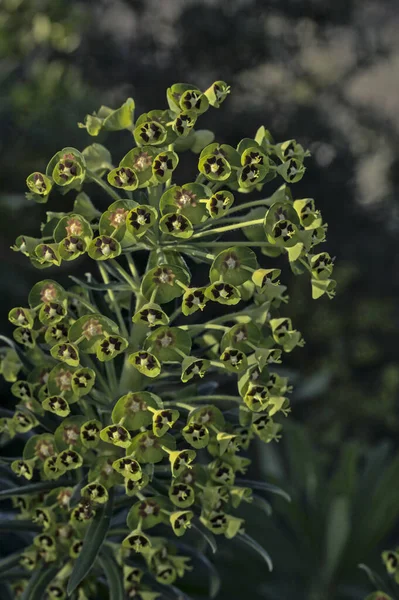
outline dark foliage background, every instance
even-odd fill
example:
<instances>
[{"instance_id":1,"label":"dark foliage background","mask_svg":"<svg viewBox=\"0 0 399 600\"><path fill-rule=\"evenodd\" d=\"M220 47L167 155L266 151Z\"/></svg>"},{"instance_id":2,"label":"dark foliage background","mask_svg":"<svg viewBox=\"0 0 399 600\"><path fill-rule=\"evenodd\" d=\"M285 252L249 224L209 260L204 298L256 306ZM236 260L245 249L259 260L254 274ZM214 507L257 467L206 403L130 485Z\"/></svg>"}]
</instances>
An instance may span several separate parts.
<instances>
[{"instance_id":1,"label":"dark foliage background","mask_svg":"<svg viewBox=\"0 0 399 600\"><path fill-rule=\"evenodd\" d=\"M202 123L216 132L217 139L234 145L263 123L278 140L294 138L313 152L304 179L294 186L295 197L315 197L329 228L327 250L336 257L337 299L310 302L310 287L285 272L284 281L292 290L288 311L308 343L290 358L289 373L294 383L292 425L280 447L259 449L251 475L274 478L294 495L292 504L274 503L275 516L254 519L250 510L248 528L266 546L276 562L273 577L248 552L227 546L220 561L225 589L219 598L268 598L320 600L359 598L370 588L356 563L378 564L381 549L396 540L399 505L397 496L398 368L398 330L399 130L399 8L397 0L99 0L95 2L51 0L3 0L0 4L0 242L2 309L0 319L1 331L8 333L7 310L23 303L30 286L41 277L22 256L8 249L18 234L35 235L46 209L26 202L24 180L31 171L43 169L51 156L65 145L81 147L90 142L75 123L104 103L115 107L128 96L134 96L139 112L165 105L165 88L175 81L192 82L205 88L216 79L225 79L232 87L232 94L221 110L208 113ZM101 138L117 161L131 147L128 134ZM66 197L51 202L48 209L59 211L71 201ZM84 271L87 265L73 263L60 271L65 280L73 267ZM191 177L193 166L182 162L182 183ZM7 388L3 385L4 402L8 402Z\"/></svg>"}]
</instances>

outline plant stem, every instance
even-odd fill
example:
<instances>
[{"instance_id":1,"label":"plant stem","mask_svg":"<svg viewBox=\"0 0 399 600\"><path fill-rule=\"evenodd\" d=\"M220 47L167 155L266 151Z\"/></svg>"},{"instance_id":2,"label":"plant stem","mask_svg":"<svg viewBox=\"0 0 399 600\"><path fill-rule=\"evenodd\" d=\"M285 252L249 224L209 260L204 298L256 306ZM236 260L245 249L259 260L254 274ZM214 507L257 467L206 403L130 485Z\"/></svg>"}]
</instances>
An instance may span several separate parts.
<instances>
[{"instance_id":1,"label":"plant stem","mask_svg":"<svg viewBox=\"0 0 399 600\"><path fill-rule=\"evenodd\" d=\"M124 280L128 283L132 290L136 295L140 292L138 286L125 270L115 259L111 259L110 262L115 269Z\"/></svg>"},{"instance_id":2,"label":"plant stem","mask_svg":"<svg viewBox=\"0 0 399 600\"><path fill-rule=\"evenodd\" d=\"M134 280L137 284L139 284L140 278L139 274L133 259L131 255L127 254L126 256L129 268Z\"/></svg>"},{"instance_id":3,"label":"plant stem","mask_svg":"<svg viewBox=\"0 0 399 600\"><path fill-rule=\"evenodd\" d=\"M172 323L182 312L181 306L180 306L170 315L169 319L169 323Z\"/></svg>"},{"instance_id":4,"label":"plant stem","mask_svg":"<svg viewBox=\"0 0 399 600\"><path fill-rule=\"evenodd\" d=\"M224 395L198 395L200 396L190 397L186 398L186 401L189 402L205 401L208 400L212 402L217 401L230 401L238 403L242 402L242 398L238 396Z\"/></svg>"},{"instance_id":5,"label":"plant stem","mask_svg":"<svg viewBox=\"0 0 399 600\"><path fill-rule=\"evenodd\" d=\"M122 199L116 191L110 186L100 177L91 171L86 172L90 178L98 185L110 196L115 200L120 200Z\"/></svg>"},{"instance_id":6,"label":"plant stem","mask_svg":"<svg viewBox=\"0 0 399 600\"><path fill-rule=\"evenodd\" d=\"M88 301L78 294L68 291L67 294L70 297L77 300L78 301L86 308L91 312L94 313L98 312L89 301Z\"/></svg>"},{"instance_id":7,"label":"plant stem","mask_svg":"<svg viewBox=\"0 0 399 600\"><path fill-rule=\"evenodd\" d=\"M121 333L124 337L129 338L129 334L127 329L119 306L117 301L113 290L109 289L108 288L107 293L112 304L120 326ZM109 284L110 280L107 272L103 265L99 263L98 266L100 273L105 284Z\"/></svg>"},{"instance_id":8,"label":"plant stem","mask_svg":"<svg viewBox=\"0 0 399 600\"><path fill-rule=\"evenodd\" d=\"M231 215L233 213L251 208L260 206L269 205L271 204L271 198L269 197L270 198L266 198L245 203L233 207L228 210L228 215Z\"/></svg>"},{"instance_id":9,"label":"plant stem","mask_svg":"<svg viewBox=\"0 0 399 600\"><path fill-rule=\"evenodd\" d=\"M197 250L193 247L189 246L178 245L170 247L164 247L164 250L177 250L187 255L197 257L203 260L203 262L209 261L211 262L215 259L215 255ZM204 245L209 246L209 244L207 243Z\"/></svg>"},{"instance_id":10,"label":"plant stem","mask_svg":"<svg viewBox=\"0 0 399 600\"><path fill-rule=\"evenodd\" d=\"M246 308L246 311L244 316L242 311L239 311L231 313L226 314L211 320L208 324L209 324L224 323L222 322L233 320L234 318L246 316L249 317L250 314L252 310L256 309L257 307L253 305L251 306L250 304L250 306Z\"/></svg>"},{"instance_id":11,"label":"plant stem","mask_svg":"<svg viewBox=\"0 0 399 600\"><path fill-rule=\"evenodd\" d=\"M94 371L96 375L96 379L99 383L104 392L107 397L111 396L111 390L106 380L100 372L94 362L87 353L82 359L83 364Z\"/></svg>"},{"instance_id":12,"label":"plant stem","mask_svg":"<svg viewBox=\"0 0 399 600\"><path fill-rule=\"evenodd\" d=\"M262 219L257 219L243 222L213 229L197 233L193 235L190 239L191 240L206 236L225 232L252 226L259 225L263 224L265 218L260 218Z\"/></svg>"},{"instance_id":13,"label":"plant stem","mask_svg":"<svg viewBox=\"0 0 399 600\"><path fill-rule=\"evenodd\" d=\"M225 326L212 323L205 323L201 324L182 325L179 328L185 331L190 331L199 329L200 330L208 329L211 330L219 330L225 332L229 330L229 328Z\"/></svg>"}]
</instances>

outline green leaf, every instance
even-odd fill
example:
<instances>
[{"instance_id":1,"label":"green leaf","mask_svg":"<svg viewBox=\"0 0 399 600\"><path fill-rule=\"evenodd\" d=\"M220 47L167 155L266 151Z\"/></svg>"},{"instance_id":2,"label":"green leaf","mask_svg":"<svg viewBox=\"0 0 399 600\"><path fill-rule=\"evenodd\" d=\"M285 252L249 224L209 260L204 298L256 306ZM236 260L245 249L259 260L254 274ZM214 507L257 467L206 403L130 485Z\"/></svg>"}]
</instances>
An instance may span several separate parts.
<instances>
[{"instance_id":1,"label":"green leaf","mask_svg":"<svg viewBox=\"0 0 399 600\"><path fill-rule=\"evenodd\" d=\"M86 533L81 551L75 563L67 585L67 592L70 596L73 592L92 568L103 543L110 525L113 506L113 490L109 490L109 499L106 505L96 510L95 516L89 526Z\"/></svg>"},{"instance_id":2,"label":"green leaf","mask_svg":"<svg viewBox=\"0 0 399 600\"><path fill-rule=\"evenodd\" d=\"M100 291L110 290L123 291L128 291L132 288L128 285L117 283L101 284L93 283L89 283L82 280L74 276L70 275L69 278L81 287L89 290Z\"/></svg>"},{"instance_id":3,"label":"green leaf","mask_svg":"<svg viewBox=\"0 0 399 600\"><path fill-rule=\"evenodd\" d=\"M0 491L0 500L22 495L33 494L37 492L45 491L64 486L67 486L71 483L68 481L62 480L52 481L54 482L49 481L39 482L13 488L6 490Z\"/></svg>"},{"instance_id":4,"label":"green leaf","mask_svg":"<svg viewBox=\"0 0 399 600\"><path fill-rule=\"evenodd\" d=\"M252 504L265 512L267 516L271 516L273 511L272 512L272 508L271 504L262 497L256 494L253 494L252 499Z\"/></svg>"},{"instance_id":5,"label":"green leaf","mask_svg":"<svg viewBox=\"0 0 399 600\"><path fill-rule=\"evenodd\" d=\"M262 490L268 492L278 495L282 497L289 502L291 502L291 498L289 494L284 490L277 486L272 484L260 481L249 480L243 479L237 479L236 483L240 485L244 485L250 487L254 489Z\"/></svg>"},{"instance_id":6,"label":"green leaf","mask_svg":"<svg viewBox=\"0 0 399 600\"><path fill-rule=\"evenodd\" d=\"M33 523L29 520L16 520L14 515L12 515L13 520L9 519L0 519L0 532L15 531L42 531L42 527Z\"/></svg>"},{"instance_id":7,"label":"green leaf","mask_svg":"<svg viewBox=\"0 0 399 600\"><path fill-rule=\"evenodd\" d=\"M202 149L213 142L215 137L214 133L212 131L204 129L205 130L199 130L195 131L195 140L191 148L191 152L198 154L202 151Z\"/></svg>"},{"instance_id":8,"label":"green leaf","mask_svg":"<svg viewBox=\"0 0 399 600\"><path fill-rule=\"evenodd\" d=\"M10 555L0 560L0 575L1 575L11 569L19 565L21 559L21 555L22 555L24 550L22 550L18 552Z\"/></svg>"},{"instance_id":9,"label":"green leaf","mask_svg":"<svg viewBox=\"0 0 399 600\"><path fill-rule=\"evenodd\" d=\"M197 524L192 523L191 526L193 530L197 531L200 535L204 539L211 549L213 554L216 554L217 549L217 545L216 540L212 533L204 527L203 527L201 523L197 523Z\"/></svg>"},{"instance_id":10,"label":"green leaf","mask_svg":"<svg viewBox=\"0 0 399 600\"><path fill-rule=\"evenodd\" d=\"M108 583L110 592L109 596L109 600L119 600L124 597L123 574L122 570L116 562L114 558L110 553L104 551L100 553L99 562L101 566L105 573Z\"/></svg>"},{"instance_id":11,"label":"green leaf","mask_svg":"<svg viewBox=\"0 0 399 600\"><path fill-rule=\"evenodd\" d=\"M388 589L383 579L376 573L366 565L364 564L359 564L358 567L364 571L367 575L370 581L376 588L384 591L384 593L388 593Z\"/></svg>"},{"instance_id":12,"label":"green leaf","mask_svg":"<svg viewBox=\"0 0 399 600\"><path fill-rule=\"evenodd\" d=\"M250 536L244 533L238 533L236 537L250 547L262 557L268 566L270 573L273 569L273 564L270 556L264 548Z\"/></svg>"},{"instance_id":13,"label":"green leaf","mask_svg":"<svg viewBox=\"0 0 399 600\"><path fill-rule=\"evenodd\" d=\"M339 563L343 551L350 532L351 526L350 508L348 498L342 495L334 498L331 503L328 519L326 537L326 555L325 564L326 574L329 579L332 576Z\"/></svg>"},{"instance_id":14,"label":"green leaf","mask_svg":"<svg viewBox=\"0 0 399 600\"><path fill-rule=\"evenodd\" d=\"M22 595L20 600L41 600L45 596L46 588L55 577L59 570L59 567L50 567L46 565L40 569L35 571L27 587Z\"/></svg>"}]
</instances>

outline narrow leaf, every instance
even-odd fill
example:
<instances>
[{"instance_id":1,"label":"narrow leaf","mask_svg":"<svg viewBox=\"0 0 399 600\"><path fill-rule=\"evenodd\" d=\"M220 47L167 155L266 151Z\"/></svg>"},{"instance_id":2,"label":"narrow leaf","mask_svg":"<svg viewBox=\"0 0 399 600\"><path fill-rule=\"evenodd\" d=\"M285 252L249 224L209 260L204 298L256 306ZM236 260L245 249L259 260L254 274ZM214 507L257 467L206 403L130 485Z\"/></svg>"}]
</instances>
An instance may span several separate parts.
<instances>
[{"instance_id":1,"label":"narrow leaf","mask_svg":"<svg viewBox=\"0 0 399 600\"><path fill-rule=\"evenodd\" d=\"M270 573L273 569L273 564L270 556L266 550L257 542L253 538L248 535L244 533L237 534L237 538L243 542L250 547L262 557L268 566Z\"/></svg>"},{"instance_id":2,"label":"narrow leaf","mask_svg":"<svg viewBox=\"0 0 399 600\"><path fill-rule=\"evenodd\" d=\"M207 542L211 549L213 554L215 554L217 550L217 545L216 540L212 533L210 532L200 524L196 524L192 523L191 528L199 533L202 538Z\"/></svg>"},{"instance_id":3,"label":"narrow leaf","mask_svg":"<svg viewBox=\"0 0 399 600\"><path fill-rule=\"evenodd\" d=\"M272 508L271 504L262 497L256 494L253 494L252 499L252 504L254 505L265 512L267 516L271 516L273 511L272 512Z\"/></svg>"},{"instance_id":4,"label":"narrow leaf","mask_svg":"<svg viewBox=\"0 0 399 600\"><path fill-rule=\"evenodd\" d=\"M382 578L375 572L366 565L364 564L359 564L358 567L364 571L367 575L371 583L375 588L380 590L387 594L391 593L391 592Z\"/></svg>"},{"instance_id":5,"label":"narrow leaf","mask_svg":"<svg viewBox=\"0 0 399 600\"><path fill-rule=\"evenodd\" d=\"M111 283L105 284L93 283L89 283L78 278L74 276L68 276L72 281L81 287L85 289L97 291L112 290L123 291L127 291L131 289L127 284L123 283Z\"/></svg>"},{"instance_id":6,"label":"narrow leaf","mask_svg":"<svg viewBox=\"0 0 399 600\"><path fill-rule=\"evenodd\" d=\"M0 588L0 596L2 600L13 600L13 598L11 590L9 586L5 582Z\"/></svg>"},{"instance_id":7,"label":"narrow leaf","mask_svg":"<svg viewBox=\"0 0 399 600\"><path fill-rule=\"evenodd\" d=\"M113 507L113 488L109 493L109 499L107 504L98 508L95 515L86 532L81 551L75 562L74 567L68 582L67 588L67 592L70 596L80 583L87 575L92 568L103 543L110 525Z\"/></svg>"},{"instance_id":8,"label":"narrow leaf","mask_svg":"<svg viewBox=\"0 0 399 600\"><path fill-rule=\"evenodd\" d=\"M124 597L124 593L123 576L122 570L116 562L113 556L104 552L102 552L99 557L99 561L101 566L105 573L108 583L110 591L109 600L119 600Z\"/></svg>"},{"instance_id":9,"label":"narrow leaf","mask_svg":"<svg viewBox=\"0 0 399 600\"><path fill-rule=\"evenodd\" d=\"M36 570L31 578L27 587L21 597L21 600L42 600L45 595L47 587L57 574L59 570L59 567L50 567L47 565L40 569Z\"/></svg>"},{"instance_id":10,"label":"narrow leaf","mask_svg":"<svg viewBox=\"0 0 399 600\"><path fill-rule=\"evenodd\" d=\"M10 519L0 519L0 532L15 531L30 531L34 532L38 531L42 531L42 527L33 523L28 520L15 520L15 515L10 515Z\"/></svg>"},{"instance_id":11,"label":"narrow leaf","mask_svg":"<svg viewBox=\"0 0 399 600\"><path fill-rule=\"evenodd\" d=\"M211 599L215 598L218 594L221 588L221 579L219 574L216 568L211 562L202 552L197 552L199 553L195 553L195 557L201 561L205 566L209 572L210 579L209 586L209 598Z\"/></svg>"},{"instance_id":12,"label":"narrow leaf","mask_svg":"<svg viewBox=\"0 0 399 600\"><path fill-rule=\"evenodd\" d=\"M48 481L30 484L22 486L11 488L0 492L0 500L10 498L14 496L18 496L36 493L36 492L45 491L64 486L68 486L71 482L64 480L58 480L56 481Z\"/></svg>"},{"instance_id":13,"label":"narrow leaf","mask_svg":"<svg viewBox=\"0 0 399 600\"><path fill-rule=\"evenodd\" d=\"M261 490L272 493L278 495L282 497L289 502L291 502L291 498L289 494L284 490L277 486L272 484L260 481L249 480L243 479L237 479L237 484L243 485L255 489Z\"/></svg>"},{"instance_id":14,"label":"narrow leaf","mask_svg":"<svg viewBox=\"0 0 399 600\"><path fill-rule=\"evenodd\" d=\"M8 571L16 566L18 566L20 561L21 555L22 554L24 550L20 550L22 551L17 552L6 557L0 560L0 574L6 573Z\"/></svg>"},{"instance_id":15,"label":"narrow leaf","mask_svg":"<svg viewBox=\"0 0 399 600\"><path fill-rule=\"evenodd\" d=\"M350 533L350 516L349 501L347 497L342 495L334 498L331 502L328 518L326 537L326 556L325 561L326 577L331 578L340 561L347 540Z\"/></svg>"}]
</instances>

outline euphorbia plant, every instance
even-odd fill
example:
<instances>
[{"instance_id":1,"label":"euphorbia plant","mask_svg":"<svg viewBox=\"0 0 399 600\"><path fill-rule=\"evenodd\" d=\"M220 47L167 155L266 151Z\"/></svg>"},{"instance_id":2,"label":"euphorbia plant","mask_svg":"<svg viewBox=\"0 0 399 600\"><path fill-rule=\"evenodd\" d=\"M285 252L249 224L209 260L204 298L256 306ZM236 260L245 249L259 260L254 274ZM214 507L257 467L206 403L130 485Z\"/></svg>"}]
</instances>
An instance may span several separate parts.
<instances>
[{"instance_id":1,"label":"euphorbia plant","mask_svg":"<svg viewBox=\"0 0 399 600\"><path fill-rule=\"evenodd\" d=\"M309 277L314 298L333 295L332 258L318 246L325 240L326 228L312 198L294 200L288 185L300 181L305 171L304 160L308 153L294 139L277 144L263 126L253 138L243 138L236 147L214 142L211 131L194 129L198 118L211 107L218 108L231 90L220 80L203 92L193 85L176 84L167 90L168 109L152 110L135 118L132 98L115 111L103 106L81 124L94 137L102 131L126 131L134 147L115 165L107 148L94 142L82 151L66 146L51 159L45 173L36 172L27 177L28 197L43 204L54 191L72 196L73 207L69 213L50 212L38 239L20 235L12 249L24 253L39 270L89 255L99 268L84 280L72 277L74 284L66 290L51 278L37 282L31 290L26 307L13 308L8 316L15 327L12 347L3 348L1 368L16 399L15 413L1 419L3 436L25 435L24 453L9 466L22 481L21 486L3 492L0 497L12 499L29 531L38 530L30 545L14 558L27 571L13 587L24 591L24 600L46 592L49 598L142 598L146 600L182 593L173 584L194 566L186 556L204 540L215 550L214 534L238 538L270 560L267 553L246 533L239 506L253 500L252 487L276 492L272 485L243 479L250 461L246 454L253 438L269 443L278 439L289 408L288 383L278 370L284 354L305 343L284 313L288 290L280 281L280 257L287 257L293 273ZM183 150L199 155L196 181L174 184L175 173ZM103 211L84 191L86 184L97 184L110 203ZM247 202L246 194L259 191L273 180L280 182L274 194ZM194 559L204 556L197 548Z\"/></svg>"}]
</instances>

